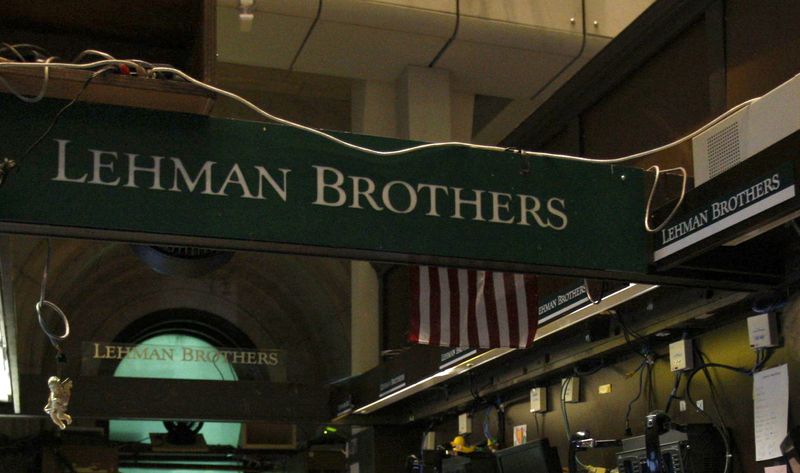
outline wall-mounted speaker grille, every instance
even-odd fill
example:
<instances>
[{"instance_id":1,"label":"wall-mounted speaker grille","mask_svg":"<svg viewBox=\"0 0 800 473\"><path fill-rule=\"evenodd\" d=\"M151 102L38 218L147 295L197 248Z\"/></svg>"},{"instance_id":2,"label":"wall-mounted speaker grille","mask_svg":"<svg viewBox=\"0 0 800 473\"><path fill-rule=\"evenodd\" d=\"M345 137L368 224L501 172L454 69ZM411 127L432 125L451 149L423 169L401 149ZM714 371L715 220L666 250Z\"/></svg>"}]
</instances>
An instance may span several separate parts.
<instances>
[{"instance_id":1,"label":"wall-mounted speaker grille","mask_svg":"<svg viewBox=\"0 0 800 473\"><path fill-rule=\"evenodd\" d=\"M725 127L718 132L710 136L707 141L707 146L709 173L709 178L712 178L733 167L741 161L742 154L740 138L740 130L738 120Z\"/></svg>"}]
</instances>

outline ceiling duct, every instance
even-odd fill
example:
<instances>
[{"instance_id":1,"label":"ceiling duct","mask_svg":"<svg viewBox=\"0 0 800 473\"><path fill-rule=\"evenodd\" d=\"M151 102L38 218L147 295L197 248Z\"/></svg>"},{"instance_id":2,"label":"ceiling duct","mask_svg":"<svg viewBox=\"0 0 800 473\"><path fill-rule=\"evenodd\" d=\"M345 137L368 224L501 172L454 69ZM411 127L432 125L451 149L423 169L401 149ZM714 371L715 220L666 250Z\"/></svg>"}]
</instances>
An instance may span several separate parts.
<instances>
[{"instance_id":1,"label":"ceiling duct","mask_svg":"<svg viewBox=\"0 0 800 473\"><path fill-rule=\"evenodd\" d=\"M132 245L133 251L152 269L161 274L174 276L193 277L200 277L227 263L233 257L233 252L220 251L193 247Z\"/></svg>"}]
</instances>

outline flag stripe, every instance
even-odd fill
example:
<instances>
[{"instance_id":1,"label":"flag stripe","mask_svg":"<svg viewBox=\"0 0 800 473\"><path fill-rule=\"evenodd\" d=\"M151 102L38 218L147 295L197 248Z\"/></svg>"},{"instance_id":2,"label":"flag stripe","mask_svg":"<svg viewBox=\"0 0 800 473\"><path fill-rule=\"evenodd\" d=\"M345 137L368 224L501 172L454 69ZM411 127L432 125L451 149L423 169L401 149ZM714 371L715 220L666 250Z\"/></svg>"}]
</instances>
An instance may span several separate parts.
<instances>
[{"instance_id":1,"label":"flag stripe","mask_svg":"<svg viewBox=\"0 0 800 473\"><path fill-rule=\"evenodd\" d=\"M410 283L412 297L410 341L422 344L456 347L493 348L526 348L532 343L538 323L538 305L536 280L534 276L506 273L430 267L418 267L412 274Z\"/></svg>"},{"instance_id":2,"label":"flag stripe","mask_svg":"<svg viewBox=\"0 0 800 473\"><path fill-rule=\"evenodd\" d=\"M435 268L429 271L430 285L430 301L429 305L430 309L430 329L429 344L438 345L440 341L439 338L441 332L440 328L442 316L444 315L441 311L441 307L440 303L441 293L439 283L439 271Z\"/></svg>"},{"instance_id":3,"label":"flag stripe","mask_svg":"<svg viewBox=\"0 0 800 473\"><path fill-rule=\"evenodd\" d=\"M440 316L440 335L438 345L443 346L448 346L450 342L451 320L452 320L451 313L449 274L447 269L439 267L438 270L440 293Z\"/></svg>"},{"instance_id":4,"label":"flag stripe","mask_svg":"<svg viewBox=\"0 0 800 473\"><path fill-rule=\"evenodd\" d=\"M519 317L516 294L515 274L503 273L503 279L505 291L505 298L508 306L509 342L509 346L518 348L520 339L520 334L522 334L522 339L525 340L525 332L519 331Z\"/></svg>"},{"instance_id":5,"label":"flag stripe","mask_svg":"<svg viewBox=\"0 0 800 473\"><path fill-rule=\"evenodd\" d=\"M416 270L412 270L410 280L411 300L414 301L419 296L419 303L411 303L411 328L409 336L410 343L419 343L420 325L420 314L421 310L420 306L424 303L424 299L421 294L420 287L420 275L424 268L416 268Z\"/></svg>"},{"instance_id":6,"label":"flag stripe","mask_svg":"<svg viewBox=\"0 0 800 473\"><path fill-rule=\"evenodd\" d=\"M420 321L420 325L417 338L420 344L429 344L430 338L430 301L431 299L429 277L429 267L421 267L419 277L420 296L419 301Z\"/></svg>"},{"instance_id":7,"label":"flag stripe","mask_svg":"<svg viewBox=\"0 0 800 473\"><path fill-rule=\"evenodd\" d=\"M468 291L468 331L469 345L475 347L480 347L480 341L478 335L477 310L477 304L478 292L476 271L466 271L467 275Z\"/></svg>"},{"instance_id":8,"label":"flag stripe","mask_svg":"<svg viewBox=\"0 0 800 473\"><path fill-rule=\"evenodd\" d=\"M467 270L458 270L457 273L458 282L459 310L459 343L455 346L466 347L470 347L469 332L469 312L468 308L469 304L469 292L467 280Z\"/></svg>"},{"instance_id":9,"label":"flag stripe","mask_svg":"<svg viewBox=\"0 0 800 473\"><path fill-rule=\"evenodd\" d=\"M531 276L523 276L525 283L525 293L526 295L529 326L528 328L529 338L527 345L528 346L532 343L538 326L538 295L537 280Z\"/></svg>"},{"instance_id":10,"label":"flag stripe","mask_svg":"<svg viewBox=\"0 0 800 473\"><path fill-rule=\"evenodd\" d=\"M499 342L500 346L510 346L509 322L508 309L506 303L506 297L504 279L503 273L493 272L492 276L494 292L495 306L495 311L498 323L498 328Z\"/></svg>"},{"instance_id":11,"label":"flag stripe","mask_svg":"<svg viewBox=\"0 0 800 473\"><path fill-rule=\"evenodd\" d=\"M447 342L444 346L459 346L460 340L460 327L461 323L460 316L460 309L459 305L460 301L459 294L459 288L457 276L458 272L456 269L448 269L447 271L450 297L450 317L451 323L449 340Z\"/></svg>"},{"instance_id":12,"label":"flag stripe","mask_svg":"<svg viewBox=\"0 0 800 473\"><path fill-rule=\"evenodd\" d=\"M498 316L494 292L494 280L491 272L486 272L484 277L485 277L484 295L486 306L486 314L489 336L489 344L486 348L497 346L501 346L500 342Z\"/></svg>"},{"instance_id":13,"label":"flag stripe","mask_svg":"<svg viewBox=\"0 0 800 473\"><path fill-rule=\"evenodd\" d=\"M514 274L514 281L516 301L516 305L518 312L518 332L520 336L518 346L522 348L526 347L529 341L528 338L528 323L529 313L527 303L527 298L525 280L523 275L519 274ZM538 307L536 313L538 317Z\"/></svg>"},{"instance_id":14,"label":"flag stripe","mask_svg":"<svg viewBox=\"0 0 800 473\"><path fill-rule=\"evenodd\" d=\"M484 348L488 348L490 345L489 323L487 317L487 312L485 292L486 281L485 272L483 271L477 271L476 276L476 300L475 304L476 308L476 324L478 335L479 347Z\"/></svg>"}]
</instances>

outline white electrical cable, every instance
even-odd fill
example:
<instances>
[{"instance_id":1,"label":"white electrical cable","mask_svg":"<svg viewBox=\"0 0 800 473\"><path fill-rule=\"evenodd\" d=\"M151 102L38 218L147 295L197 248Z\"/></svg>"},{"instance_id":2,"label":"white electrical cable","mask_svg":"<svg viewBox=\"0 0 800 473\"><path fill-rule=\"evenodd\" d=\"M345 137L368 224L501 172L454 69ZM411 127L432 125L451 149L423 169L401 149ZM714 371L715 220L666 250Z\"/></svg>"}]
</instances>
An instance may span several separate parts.
<instances>
[{"instance_id":1,"label":"white electrical cable","mask_svg":"<svg viewBox=\"0 0 800 473\"><path fill-rule=\"evenodd\" d=\"M646 171L655 170L655 175L654 182L647 201L645 212L645 217L644 221L646 230L651 233L656 233L665 227L672 219L682 204L685 196L687 186L688 174L685 168L679 167L667 169L662 171L657 165L652 165ZM660 175L676 171L682 173L682 183L681 192L678 200L670 213L661 224L651 229L649 219L653 198L656 190Z\"/></svg>"},{"instance_id":2,"label":"white electrical cable","mask_svg":"<svg viewBox=\"0 0 800 473\"><path fill-rule=\"evenodd\" d=\"M131 60L106 59L87 63L78 64L70 63L50 63L51 67L74 69L93 69L101 66L122 64L132 67L143 73L149 72L151 76L160 73L169 73L180 77L190 83L213 93L227 97L239 102L265 118L272 121L289 126L317 135L346 147L369 154L381 156L393 156L406 154L426 149L442 147L461 147L480 150L505 152L509 149L503 147L460 142L445 142L429 143L388 151L375 150L350 143L324 132L268 113L251 102L236 94L200 81L178 69L170 67L154 67L145 72L140 63ZM696 136L727 117L758 99L754 98L744 102L730 109L707 124L691 133L668 144L659 147L622 157L605 159L584 157L561 154L521 150L520 153L527 156L543 157L585 162L605 164L616 164L644 157L671 148ZM5 62L0 64L0 68L9 67L43 67L43 63L29 63ZM104 53L92 51L94 53Z\"/></svg>"},{"instance_id":3,"label":"white electrical cable","mask_svg":"<svg viewBox=\"0 0 800 473\"><path fill-rule=\"evenodd\" d=\"M45 262L43 270L40 292L40 297L38 301L35 305L35 309L40 327L55 348L60 351L60 342L66 340L70 333L70 326L68 318L60 307L46 299L46 291L51 254L51 246L49 238L46 242L47 246ZM52 331L45 321L41 310L46 307L54 311L59 317L63 323L64 329L63 334L57 334Z\"/></svg>"},{"instance_id":4,"label":"white electrical cable","mask_svg":"<svg viewBox=\"0 0 800 473\"><path fill-rule=\"evenodd\" d=\"M395 150L385 151L375 150L350 143L322 131L281 118L268 113L249 101L234 93L210 85L198 80L179 70L171 67L154 67L149 72L154 73L164 72L174 74L195 85L211 92L228 97L241 103L262 116L272 121L297 128L322 137L349 148L370 154L381 156L393 156L405 154L425 149L441 147L461 147L481 150L505 152L509 148L460 142L445 142L429 143ZM527 156L544 157L575 161L608 164L615 164L641 158L670 148L689 140L757 99L752 99L734 107L699 129L681 138L663 146L638 153L617 158L605 159L584 157L560 154L521 150L520 154Z\"/></svg>"},{"instance_id":5,"label":"white electrical cable","mask_svg":"<svg viewBox=\"0 0 800 473\"><path fill-rule=\"evenodd\" d=\"M108 60L116 60L113 56L107 53L101 51L89 49L81 52L73 61L73 63L79 63L84 57L89 56L98 56Z\"/></svg>"},{"instance_id":6,"label":"white electrical cable","mask_svg":"<svg viewBox=\"0 0 800 473\"><path fill-rule=\"evenodd\" d=\"M76 69L80 70L87 69L96 69L105 66L125 65L136 69L137 73L143 77L147 76L147 72L142 65L133 60L107 59L86 63L56 63L52 62L47 64L42 63L22 62L0 62L0 68L12 68L17 67L26 68L49 67L65 69Z\"/></svg>"},{"instance_id":7,"label":"white electrical cable","mask_svg":"<svg viewBox=\"0 0 800 473\"><path fill-rule=\"evenodd\" d=\"M82 58L88 55L97 55L108 59L85 63L54 63L0 62L0 68L13 67L33 68L38 67L53 67L71 69L94 69L101 66L124 65L134 68L139 75L153 77L160 73L173 74L198 87L218 95L227 97L240 103L266 119L310 133L345 147L368 154L385 157L402 155L433 148L457 147L487 151L504 152L509 148L460 142L445 142L429 143L387 151L376 150L351 143L323 131L294 122L271 114L244 98L234 93L200 81L180 70L172 67L153 67L146 69L139 61L114 59L110 54L94 50L86 50L77 57ZM661 171L658 166L651 166L648 170L655 169L656 177L648 199L644 221L645 229L651 233L657 232L666 226L676 213L683 201L687 190L688 172L682 166ZM521 155L602 164L619 164L654 154L672 148L693 138L760 98L756 97L736 105L698 129L674 141L659 147L620 157L606 159L522 150L514 150ZM682 189L677 203L666 219L655 228L651 227L649 219L652 200L660 174L679 171L683 177Z\"/></svg>"},{"instance_id":8,"label":"white electrical cable","mask_svg":"<svg viewBox=\"0 0 800 473\"><path fill-rule=\"evenodd\" d=\"M49 67L46 65L56 58L50 56L45 62L42 85L38 94L33 97L29 97L22 94L15 89L4 77L0 76L0 82L14 95L23 102L30 103L37 103L43 99L47 90L49 82Z\"/></svg>"}]
</instances>

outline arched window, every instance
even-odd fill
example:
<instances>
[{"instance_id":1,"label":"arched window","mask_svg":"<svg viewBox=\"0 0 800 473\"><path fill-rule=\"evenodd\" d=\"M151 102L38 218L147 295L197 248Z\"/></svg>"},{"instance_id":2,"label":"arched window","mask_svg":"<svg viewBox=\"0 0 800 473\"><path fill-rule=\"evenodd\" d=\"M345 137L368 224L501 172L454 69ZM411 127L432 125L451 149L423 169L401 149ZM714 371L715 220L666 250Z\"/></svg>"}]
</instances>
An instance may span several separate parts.
<instances>
[{"instance_id":1,"label":"arched window","mask_svg":"<svg viewBox=\"0 0 800 473\"><path fill-rule=\"evenodd\" d=\"M215 363L191 363L167 359L159 361L124 358L117 367L114 373L114 377L126 377L172 379L216 380L235 381L237 377L233 368L223 357ZM150 443L149 433L166 433L166 429L161 421L111 420L109 424L109 438L113 441ZM238 446L241 428L241 423L206 422L200 431L207 444ZM183 334L162 334L144 340L138 345L204 348L214 348L208 342L192 336ZM120 473L143 473L152 471L134 468L121 468ZM160 469L160 473L182 473L186 470L168 470Z\"/></svg>"}]
</instances>

